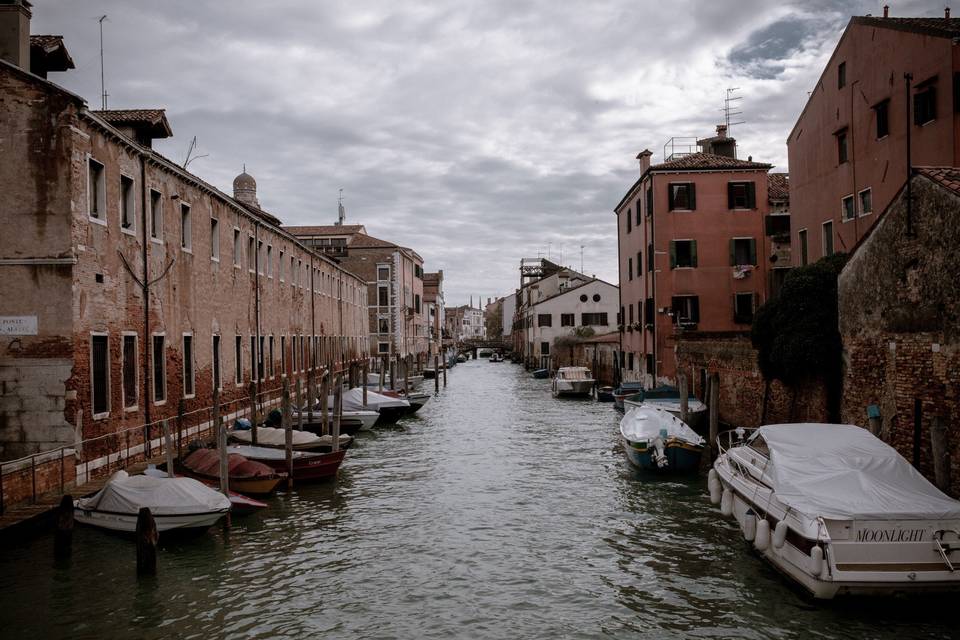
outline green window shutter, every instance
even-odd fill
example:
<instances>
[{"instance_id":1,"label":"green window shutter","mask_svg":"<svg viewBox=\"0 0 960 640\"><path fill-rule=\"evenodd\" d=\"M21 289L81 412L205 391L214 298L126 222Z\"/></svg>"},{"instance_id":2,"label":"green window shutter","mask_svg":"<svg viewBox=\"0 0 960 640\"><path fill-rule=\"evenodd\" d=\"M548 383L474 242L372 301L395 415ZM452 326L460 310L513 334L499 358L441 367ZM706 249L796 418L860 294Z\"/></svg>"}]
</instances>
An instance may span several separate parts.
<instances>
[{"instance_id":1,"label":"green window shutter","mask_svg":"<svg viewBox=\"0 0 960 640\"><path fill-rule=\"evenodd\" d=\"M757 264L756 240L752 238L750 239L749 248L750 257L749 264L756 266Z\"/></svg>"},{"instance_id":2,"label":"green window shutter","mask_svg":"<svg viewBox=\"0 0 960 640\"><path fill-rule=\"evenodd\" d=\"M690 207L689 205L690 210L696 210L696 188L695 190L696 185L693 183L689 183L689 195Z\"/></svg>"},{"instance_id":3,"label":"green window shutter","mask_svg":"<svg viewBox=\"0 0 960 640\"><path fill-rule=\"evenodd\" d=\"M730 266L736 266L735 240L731 239L729 242L730 260Z\"/></svg>"},{"instance_id":4,"label":"green window shutter","mask_svg":"<svg viewBox=\"0 0 960 640\"><path fill-rule=\"evenodd\" d=\"M675 207L674 202L674 188L673 184L668 184L668 211L673 211Z\"/></svg>"},{"instance_id":5,"label":"green window shutter","mask_svg":"<svg viewBox=\"0 0 960 640\"><path fill-rule=\"evenodd\" d=\"M728 183L728 209L734 209L734 192L733 183Z\"/></svg>"},{"instance_id":6,"label":"green window shutter","mask_svg":"<svg viewBox=\"0 0 960 640\"><path fill-rule=\"evenodd\" d=\"M670 268L672 269L676 268L677 261L676 254L676 242L671 240L669 248L670 258Z\"/></svg>"},{"instance_id":7,"label":"green window shutter","mask_svg":"<svg viewBox=\"0 0 960 640\"><path fill-rule=\"evenodd\" d=\"M691 321L696 322L700 322L699 309L699 296L692 296L691 313Z\"/></svg>"},{"instance_id":8,"label":"green window shutter","mask_svg":"<svg viewBox=\"0 0 960 640\"><path fill-rule=\"evenodd\" d=\"M737 311L737 295L735 292L732 296L732 306L733 322L738 324L739 318Z\"/></svg>"},{"instance_id":9,"label":"green window shutter","mask_svg":"<svg viewBox=\"0 0 960 640\"><path fill-rule=\"evenodd\" d=\"M748 202L748 208L752 209L756 209L756 203L755 182L747 182Z\"/></svg>"},{"instance_id":10,"label":"green window shutter","mask_svg":"<svg viewBox=\"0 0 960 640\"><path fill-rule=\"evenodd\" d=\"M691 267L698 267L697 246L697 241L692 239L691 244Z\"/></svg>"}]
</instances>

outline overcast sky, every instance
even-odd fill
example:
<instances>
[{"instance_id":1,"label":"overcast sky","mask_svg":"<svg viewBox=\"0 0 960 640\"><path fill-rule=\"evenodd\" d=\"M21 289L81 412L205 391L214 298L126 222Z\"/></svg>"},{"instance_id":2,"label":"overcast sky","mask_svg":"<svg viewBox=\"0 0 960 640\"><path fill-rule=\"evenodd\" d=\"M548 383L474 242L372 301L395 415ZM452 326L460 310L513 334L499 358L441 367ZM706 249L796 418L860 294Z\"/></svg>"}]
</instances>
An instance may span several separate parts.
<instances>
[{"instance_id":1,"label":"overcast sky","mask_svg":"<svg viewBox=\"0 0 960 640\"><path fill-rule=\"evenodd\" d=\"M189 169L227 193L244 163L257 181L260 204L288 224L329 224L336 218L338 189L343 188L348 221L365 224L369 234L412 247L424 257L427 271L443 270L448 305L502 295L517 287L519 259L544 255L579 269L582 244L584 270L616 284L616 228L612 209L638 176L636 153L649 147L660 162L664 143L673 136L707 136L721 120L726 87L739 87L743 124L732 127L740 152L787 171L785 138L851 14L882 14L881 2L713 0L559 2L507 0L432 2L298 1L34 1L33 33L62 33L78 69L50 77L99 108L100 78L97 16L104 14L105 75L110 108L164 107L175 136L156 145L161 153L181 163L194 135L202 156ZM891 15L942 15L944 1L892 2Z\"/></svg>"}]
</instances>

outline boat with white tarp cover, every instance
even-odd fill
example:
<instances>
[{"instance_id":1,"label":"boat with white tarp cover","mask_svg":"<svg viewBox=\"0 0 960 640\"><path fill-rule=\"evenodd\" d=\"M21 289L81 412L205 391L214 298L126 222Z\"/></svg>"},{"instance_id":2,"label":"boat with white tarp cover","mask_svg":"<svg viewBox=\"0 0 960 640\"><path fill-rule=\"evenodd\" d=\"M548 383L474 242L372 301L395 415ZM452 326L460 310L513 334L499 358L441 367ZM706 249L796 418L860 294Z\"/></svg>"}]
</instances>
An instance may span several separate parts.
<instances>
[{"instance_id":1,"label":"boat with white tarp cover","mask_svg":"<svg viewBox=\"0 0 960 640\"><path fill-rule=\"evenodd\" d=\"M149 508L155 521L158 532L176 530L207 529L231 510L231 502L226 496L194 479L185 477L165 478L142 475L130 475L121 470L116 472L102 489L92 496L74 501L74 518L81 523L125 533L135 533L139 509L145 507Z\"/></svg>"},{"instance_id":2,"label":"boat with white tarp cover","mask_svg":"<svg viewBox=\"0 0 960 640\"><path fill-rule=\"evenodd\" d=\"M724 515L736 517L746 540L771 564L820 599L838 595L960 589L960 503L939 491L894 449L859 426L828 424L782 424L724 432L718 438L720 454L709 474L710 497Z\"/></svg>"},{"instance_id":3,"label":"boat with white tarp cover","mask_svg":"<svg viewBox=\"0 0 960 640\"><path fill-rule=\"evenodd\" d=\"M640 469L651 471L670 473L696 472L699 467L706 441L681 420L667 411L656 407L641 406L629 409L620 421L621 442L629 461Z\"/></svg>"},{"instance_id":4,"label":"boat with white tarp cover","mask_svg":"<svg viewBox=\"0 0 960 640\"><path fill-rule=\"evenodd\" d=\"M376 424L387 424L396 422L399 418L410 413L410 403L404 399L378 393L369 389L366 391L367 402L364 406L363 397L364 391L360 386L342 391L342 406L344 411L358 411L367 410L376 411L380 414ZM328 406L334 407L334 396L328 397Z\"/></svg>"}]
</instances>

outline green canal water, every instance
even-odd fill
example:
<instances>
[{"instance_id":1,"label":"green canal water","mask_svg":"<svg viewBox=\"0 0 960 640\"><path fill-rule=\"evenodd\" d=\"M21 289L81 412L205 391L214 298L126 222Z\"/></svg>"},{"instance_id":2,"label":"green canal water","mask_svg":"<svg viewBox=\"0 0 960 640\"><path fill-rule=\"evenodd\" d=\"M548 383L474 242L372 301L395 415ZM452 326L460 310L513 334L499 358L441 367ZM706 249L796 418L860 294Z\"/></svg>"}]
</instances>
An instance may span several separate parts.
<instances>
[{"instance_id":1,"label":"green canal water","mask_svg":"<svg viewBox=\"0 0 960 640\"><path fill-rule=\"evenodd\" d=\"M922 598L815 603L804 598L746 548L735 525L709 504L703 479L656 481L634 474L618 447L618 417L609 404L551 399L548 381L532 380L519 366L478 361L451 369L448 384L415 418L362 436L350 451L336 483L303 487L275 496L261 514L237 519L228 534L218 527L199 539L162 550L156 579L137 580L133 542L81 527L76 531L73 557L67 564L54 563L51 536L0 551L0 636L12 638L582 638L605 637L686 638L949 638L960 628L950 600Z\"/></svg>"}]
</instances>

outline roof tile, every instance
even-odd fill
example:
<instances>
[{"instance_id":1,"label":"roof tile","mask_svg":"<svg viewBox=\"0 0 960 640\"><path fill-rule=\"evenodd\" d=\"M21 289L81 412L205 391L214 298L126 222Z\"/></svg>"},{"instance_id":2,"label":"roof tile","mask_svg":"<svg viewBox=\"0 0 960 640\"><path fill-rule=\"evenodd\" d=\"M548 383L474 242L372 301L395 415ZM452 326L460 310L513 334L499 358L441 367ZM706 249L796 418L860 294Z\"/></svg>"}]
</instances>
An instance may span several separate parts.
<instances>
[{"instance_id":1,"label":"roof tile","mask_svg":"<svg viewBox=\"0 0 960 640\"><path fill-rule=\"evenodd\" d=\"M749 161L709 153L699 152L682 156L676 159L649 167L651 171L710 170L739 169L770 169L773 165Z\"/></svg>"}]
</instances>

